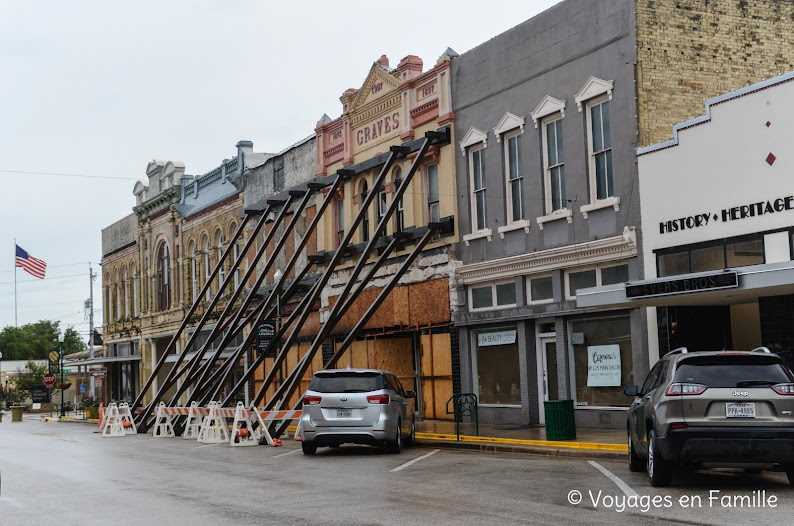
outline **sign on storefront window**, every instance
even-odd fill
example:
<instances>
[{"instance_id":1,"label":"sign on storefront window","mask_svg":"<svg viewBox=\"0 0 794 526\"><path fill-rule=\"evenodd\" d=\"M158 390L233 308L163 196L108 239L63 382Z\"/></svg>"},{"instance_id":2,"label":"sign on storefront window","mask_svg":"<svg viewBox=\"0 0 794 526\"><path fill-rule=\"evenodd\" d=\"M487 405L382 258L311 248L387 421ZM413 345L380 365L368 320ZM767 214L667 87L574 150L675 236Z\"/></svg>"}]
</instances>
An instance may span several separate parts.
<instances>
[{"instance_id":1,"label":"sign on storefront window","mask_svg":"<svg viewBox=\"0 0 794 526\"><path fill-rule=\"evenodd\" d=\"M590 346L587 348L588 352L588 376L587 387L600 386L621 386L621 362L620 349L619 345L612 345Z\"/></svg>"},{"instance_id":2,"label":"sign on storefront window","mask_svg":"<svg viewBox=\"0 0 794 526\"><path fill-rule=\"evenodd\" d=\"M515 344L516 340L516 330L507 330L509 331L490 332L478 334L478 347L491 346Z\"/></svg>"}]
</instances>

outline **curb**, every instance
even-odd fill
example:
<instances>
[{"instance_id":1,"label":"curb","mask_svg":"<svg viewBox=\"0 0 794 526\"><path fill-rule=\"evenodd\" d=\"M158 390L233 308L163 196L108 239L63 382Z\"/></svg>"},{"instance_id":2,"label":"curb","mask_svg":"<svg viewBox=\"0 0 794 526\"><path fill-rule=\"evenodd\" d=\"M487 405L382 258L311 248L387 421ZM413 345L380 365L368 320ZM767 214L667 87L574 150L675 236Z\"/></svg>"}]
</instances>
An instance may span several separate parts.
<instances>
[{"instance_id":1,"label":"curb","mask_svg":"<svg viewBox=\"0 0 794 526\"><path fill-rule=\"evenodd\" d=\"M563 458L582 458L595 459L624 460L627 453L613 450L577 448L564 448L552 446L533 446L507 442L493 443L481 442L455 441L421 438L417 437L417 444L427 446L449 449L460 449L483 452L495 452L525 454Z\"/></svg>"}]
</instances>

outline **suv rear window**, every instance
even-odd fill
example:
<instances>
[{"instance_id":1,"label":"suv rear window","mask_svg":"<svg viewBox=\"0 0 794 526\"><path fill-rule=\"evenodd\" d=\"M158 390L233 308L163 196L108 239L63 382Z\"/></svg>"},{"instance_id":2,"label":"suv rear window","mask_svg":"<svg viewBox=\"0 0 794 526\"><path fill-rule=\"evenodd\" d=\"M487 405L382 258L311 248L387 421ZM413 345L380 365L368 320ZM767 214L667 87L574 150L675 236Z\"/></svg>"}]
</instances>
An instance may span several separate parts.
<instances>
[{"instance_id":1,"label":"suv rear window","mask_svg":"<svg viewBox=\"0 0 794 526\"><path fill-rule=\"evenodd\" d=\"M759 355L715 355L711 356L692 357L679 362L673 382L694 383L702 384L711 387L766 387L781 383L786 383L794 381L791 371L776 357Z\"/></svg>"},{"instance_id":2,"label":"suv rear window","mask_svg":"<svg viewBox=\"0 0 794 526\"><path fill-rule=\"evenodd\" d=\"M316 392L329 393L344 393L369 392L384 389L384 380L381 374L374 373L339 372L341 373L315 375L310 382L309 389Z\"/></svg>"}]
</instances>

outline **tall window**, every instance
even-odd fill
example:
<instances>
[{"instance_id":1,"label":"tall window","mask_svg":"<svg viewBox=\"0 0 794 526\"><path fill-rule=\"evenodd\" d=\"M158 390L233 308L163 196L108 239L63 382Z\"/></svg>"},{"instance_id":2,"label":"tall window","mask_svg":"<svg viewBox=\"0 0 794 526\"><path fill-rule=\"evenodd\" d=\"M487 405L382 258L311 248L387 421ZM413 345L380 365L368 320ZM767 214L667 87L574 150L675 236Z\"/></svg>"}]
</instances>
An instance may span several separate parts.
<instances>
[{"instance_id":1,"label":"tall window","mask_svg":"<svg viewBox=\"0 0 794 526\"><path fill-rule=\"evenodd\" d=\"M191 241L189 251L190 251L191 263L190 261L191 269L190 277L191 281L191 301L195 302L197 298L197 286L198 282L197 271L197 256L196 247L195 243Z\"/></svg>"},{"instance_id":2,"label":"tall window","mask_svg":"<svg viewBox=\"0 0 794 526\"><path fill-rule=\"evenodd\" d=\"M169 254L167 245L164 241L159 247L157 259L157 288L158 310L163 311L170 308L170 293L169 264Z\"/></svg>"},{"instance_id":3,"label":"tall window","mask_svg":"<svg viewBox=\"0 0 794 526\"><path fill-rule=\"evenodd\" d=\"M240 266L238 265L233 275L235 291L239 287L240 279ZM235 243L233 247L233 253L234 261L237 262L239 255L239 244Z\"/></svg>"},{"instance_id":4,"label":"tall window","mask_svg":"<svg viewBox=\"0 0 794 526\"><path fill-rule=\"evenodd\" d=\"M129 285L128 272L126 266L123 269L123 276L124 298L124 319L130 319L129 298Z\"/></svg>"},{"instance_id":5,"label":"tall window","mask_svg":"<svg viewBox=\"0 0 794 526\"><path fill-rule=\"evenodd\" d=\"M487 215L486 196L485 173L484 148L480 148L471 150L470 157L470 169L473 193L472 198L473 222L474 230L479 231L487 228Z\"/></svg>"},{"instance_id":6,"label":"tall window","mask_svg":"<svg viewBox=\"0 0 794 526\"><path fill-rule=\"evenodd\" d=\"M404 205L402 197L398 202L395 217L395 232L403 231L404 227ZM397 167L394 173L394 187L393 191L396 193L399 189L402 183L402 171L400 167Z\"/></svg>"},{"instance_id":7,"label":"tall window","mask_svg":"<svg viewBox=\"0 0 794 526\"><path fill-rule=\"evenodd\" d=\"M215 239L216 261L219 266L218 281L218 291L221 291L225 283L225 267L222 263L223 249L223 243L224 239L221 231L217 231Z\"/></svg>"},{"instance_id":8,"label":"tall window","mask_svg":"<svg viewBox=\"0 0 794 526\"><path fill-rule=\"evenodd\" d=\"M362 242L366 242L369 241L369 217L368 210L365 211L361 225L362 238ZM366 199L368 195L368 186L366 181L362 181L361 189L362 188L360 199L360 209L364 208Z\"/></svg>"},{"instance_id":9,"label":"tall window","mask_svg":"<svg viewBox=\"0 0 794 526\"><path fill-rule=\"evenodd\" d=\"M546 209L547 213L566 208L567 204L565 187L564 164L564 155L562 129L562 119L558 118L545 123L543 129L546 196Z\"/></svg>"},{"instance_id":10,"label":"tall window","mask_svg":"<svg viewBox=\"0 0 794 526\"><path fill-rule=\"evenodd\" d=\"M112 312L112 290L111 273L106 273L105 280L107 284L106 289L106 295L104 303L105 307L105 318L108 324L113 321Z\"/></svg>"},{"instance_id":11,"label":"tall window","mask_svg":"<svg viewBox=\"0 0 794 526\"><path fill-rule=\"evenodd\" d=\"M591 185L595 185L595 199L603 199L614 195L609 111L609 103L607 99L602 102L593 104L589 108L591 139L590 146L591 164Z\"/></svg>"},{"instance_id":12,"label":"tall window","mask_svg":"<svg viewBox=\"0 0 794 526\"><path fill-rule=\"evenodd\" d=\"M209 238L205 236L203 245L204 259L204 265L205 283L209 282L210 274L211 276L210 259L210 243ZM211 291L211 287L207 287L205 298L209 302L212 298Z\"/></svg>"},{"instance_id":13,"label":"tall window","mask_svg":"<svg viewBox=\"0 0 794 526\"><path fill-rule=\"evenodd\" d=\"M116 270L115 275L115 285L116 289L115 302L116 300L115 311L116 317L118 320L122 320L121 299L121 282L118 270Z\"/></svg>"},{"instance_id":14,"label":"tall window","mask_svg":"<svg viewBox=\"0 0 794 526\"><path fill-rule=\"evenodd\" d=\"M505 156L507 170L508 212L508 223L525 219L523 201L523 175L521 167L522 161L520 134L517 133L506 137L505 145L506 149Z\"/></svg>"},{"instance_id":15,"label":"tall window","mask_svg":"<svg viewBox=\"0 0 794 526\"><path fill-rule=\"evenodd\" d=\"M345 233L344 230L344 198L338 198L335 203L336 205L336 247L340 246L344 238Z\"/></svg>"},{"instance_id":16,"label":"tall window","mask_svg":"<svg viewBox=\"0 0 794 526\"><path fill-rule=\"evenodd\" d=\"M382 219L386 214L387 208L387 195L385 187L381 187L380 191L378 192L377 201L378 225ZM384 225L382 230L380 231L380 235L385 236L386 234L386 226Z\"/></svg>"},{"instance_id":17,"label":"tall window","mask_svg":"<svg viewBox=\"0 0 794 526\"><path fill-rule=\"evenodd\" d=\"M130 271L132 276L133 288L133 304L132 309L134 318L138 316L138 282L137 269L135 265L131 263Z\"/></svg>"},{"instance_id":18,"label":"tall window","mask_svg":"<svg viewBox=\"0 0 794 526\"><path fill-rule=\"evenodd\" d=\"M438 222L440 218L439 187L438 174L438 164L432 164L427 167L426 174L427 180L428 222Z\"/></svg>"}]
</instances>

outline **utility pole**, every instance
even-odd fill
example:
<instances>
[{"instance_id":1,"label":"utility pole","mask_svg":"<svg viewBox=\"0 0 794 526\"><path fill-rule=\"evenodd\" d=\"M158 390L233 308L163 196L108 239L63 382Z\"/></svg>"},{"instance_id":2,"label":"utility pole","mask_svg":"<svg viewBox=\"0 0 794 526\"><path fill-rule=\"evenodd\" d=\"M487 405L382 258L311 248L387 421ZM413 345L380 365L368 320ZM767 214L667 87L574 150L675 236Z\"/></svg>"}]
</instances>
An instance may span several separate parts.
<instances>
[{"instance_id":1,"label":"utility pole","mask_svg":"<svg viewBox=\"0 0 794 526\"><path fill-rule=\"evenodd\" d=\"M89 309L89 359L94 359L94 324L93 319L94 315L93 302L93 283L97 276L92 271L91 265L89 262L89 276L90 286ZM94 376L90 375L90 396L93 400L95 397L95 383Z\"/></svg>"}]
</instances>

